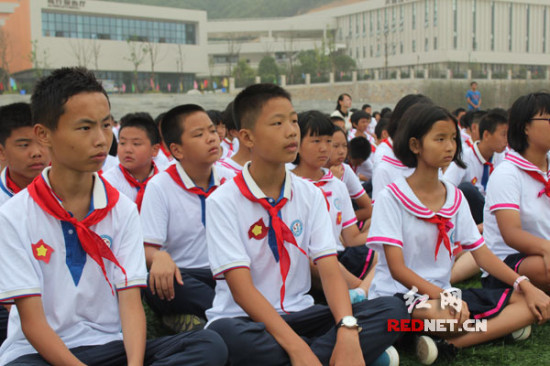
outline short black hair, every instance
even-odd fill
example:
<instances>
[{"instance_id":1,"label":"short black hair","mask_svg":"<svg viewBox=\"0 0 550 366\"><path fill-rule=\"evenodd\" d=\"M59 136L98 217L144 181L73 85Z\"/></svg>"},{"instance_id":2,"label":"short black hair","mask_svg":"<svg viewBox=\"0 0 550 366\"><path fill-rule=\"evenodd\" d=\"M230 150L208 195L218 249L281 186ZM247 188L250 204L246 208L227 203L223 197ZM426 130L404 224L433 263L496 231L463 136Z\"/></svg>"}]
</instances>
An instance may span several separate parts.
<instances>
[{"instance_id":1,"label":"short black hair","mask_svg":"<svg viewBox=\"0 0 550 366\"><path fill-rule=\"evenodd\" d=\"M298 122L300 129L300 141L302 141L305 137L309 135L314 136L332 136L335 129L335 127L328 116L320 111L314 110L298 113ZM300 161L300 155L298 154L293 164L298 165Z\"/></svg>"},{"instance_id":2,"label":"short black hair","mask_svg":"<svg viewBox=\"0 0 550 366\"><path fill-rule=\"evenodd\" d=\"M65 67L55 70L48 76L41 78L35 86L31 99L31 105L33 124L42 124L51 130L57 129L59 118L64 112L64 106L68 99L75 95L82 93L92 93L96 92L104 94L110 106L109 98L100 81L98 81L92 72L82 67Z\"/></svg>"},{"instance_id":3,"label":"short black hair","mask_svg":"<svg viewBox=\"0 0 550 366\"><path fill-rule=\"evenodd\" d=\"M371 122L371 115L361 110L358 111L353 113L350 118L351 123L355 126L359 121L361 119L367 119L368 122Z\"/></svg>"},{"instance_id":4,"label":"short black hair","mask_svg":"<svg viewBox=\"0 0 550 366\"><path fill-rule=\"evenodd\" d=\"M389 122L389 119L385 118L381 118L378 122L376 126L374 131L377 138L380 139L381 139L383 130L384 131L387 131L388 126Z\"/></svg>"},{"instance_id":5,"label":"short black hair","mask_svg":"<svg viewBox=\"0 0 550 366\"><path fill-rule=\"evenodd\" d=\"M349 145L349 150L350 158L355 159L359 159L364 161L368 159L372 152L372 147L369 141L365 137L359 136L361 137L356 137L350 140Z\"/></svg>"},{"instance_id":6,"label":"short black hair","mask_svg":"<svg viewBox=\"0 0 550 366\"><path fill-rule=\"evenodd\" d=\"M169 110L164 117L161 124L161 131L162 137L169 150L172 143L181 144L181 136L184 131L184 124L185 118L194 113L206 111L200 106L195 104L186 104L177 106Z\"/></svg>"},{"instance_id":7,"label":"short black hair","mask_svg":"<svg viewBox=\"0 0 550 366\"><path fill-rule=\"evenodd\" d=\"M346 142L348 146L349 144L349 142L347 140L347 135L345 131L345 130L338 126L334 125L333 135L333 137L336 132L341 132L344 136L346 138Z\"/></svg>"},{"instance_id":8,"label":"short black hair","mask_svg":"<svg viewBox=\"0 0 550 366\"><path fill-rule=\"evenodd\" d=\"M445 109L430 103L417 103L409 108L402 117L402 123L393 141L393 149L396 156L403 164L409 167L416 167L418 162L416 156L411 150L409 146L409 142L411 138L415 138L421 142L422 138L429 132L434 124L439 121L451 121L455 124L456 134L455 138L456 144L456 151L453 160L459 167L465 168L466 166L460 157L462 153L460 132L456 118Z\"/></svg>"},{"instance_id":9,"label":"short black hair","mask_svg":"<svg viewBox=\"0 0 550 366\"><path fill-rule=\"evenodd\" d=\"M433 102L427 97L421 94L408 94L399 100L394 109L391 115L387 129L389 136L393 139L396 133L400 126L402 117L409 108L414 105L418 103L426 103L433 104ZM386 117L383 112L381 116Z\"/></svg>"},{"instance_id":10,"label":"short black hair","mask_svg":"<svg viewBox=\"0 0 550 366\"><path fill-rule=\"evenodd\" d=\"M161 112L163 113L158 114L154 120L155 123L157 127L159 127L163 119L166 114L166 112Z\"/></svg>"},{"instance_id":11,"label":"short black hair","mask_svg":"<svg viewBox=\"0 0 550 366\"><path fill-rule=\"evenodd\" d=\"M237 131L244 128L249 129L253 129L257 121L257 118L266 102L275 98L283 98L291 101L291 96L286 90L277 85L268 83L259 83L247 87L238 94L233 102L233 118ZM230 129L226 123L228 130Z\"/></svg>"},{"instance_id":12,"label":"short black hair","mask_svg":"<svg viewBox=\"0 0 550 366\"><path fill-rule=\"evenodd\" d=\"M363 111L368 108L372 108L370 104L363 104L361 108L362 111L363 109Z\"/></svg>"},{"instance_id":13,"label":"short black hair","mask_svg":"<svg viewBox=\"0 0 550 366\"><path fill-rule=\"evenodd\" d=\"M329 117L332 123L334 123L338 121L346 122L345 121L345 119L340 116L334 115Z\"/></svg>"},{"instance_id":14,"label":"short black hair","mask_svg":"<svg viewBox=\"0 0 550 366\"><path fill-rule=\"evenodd\" d=\"M523 153L529 146L528 139L525 130L526 126L530 124L533 117L540 114L550 114L550 93L546 92L537 92L522 96L515 101L509 111L508 143L510 147L519 153Z\"/></svg>"},{"instance_id":15,"label":"short black hair","mask_svg":"<svg viewBox=\"0 0 550 366\"><path fill-rule=\"evenodd\" d=\"M222 114L220 111L211 109L206 112L213 123L216 126L223 124L223 121Z\"/></svg>"},{"instance_id":16,"label":"short black hair","mask_svg":"<svg viewBox=\"0 0 550 366\"><path fill-rule=\"evenodd\" d=\"M155 122L150 114L146 112L138 112L136 113L131 113L127 114L120 119L119 138L123 129L127 127L135 127L143 130L146 134L152 145L160 144L161 140L159 131Z\"/></svg>"},{"instance_id":17,"label":"short black hair","mask_svg":"<svg viewBox=\"0 0 550 366\"><path fill-rule=\"evenodd\" d=\"M482 118L486 113L487 115L487 111L481 110L469 110L471 111L467 111L465 115L461 117L461 126L468 129L472 127L472 125L480 123Z\"/></svg>"},{"instance_id":18,"label":"short black hair","mask_svg":"<svg viewBox=\"0 0 550 366\"><path fill-rule=\"evenodd\" d=\"M460 108L456 108L452 113L455 117L456 118L458 118L458 115L463 112L466 112L465 108L459 107Z\"/></svg>"},{"instance_id":19,"label":"short black hair","mask_svg":"<svg viewBox=\"0 0 550 366\"><path fill-rule=\"evenodd\" d=\"M14 103L0 107L0 144L4 146L6 141L11 135L14 130L24 127L32 127L32 116L30 104L21 102L17 103Z\"/></svg>"},{"instance_id":20,"label":"short black hair","mask_svg":"<svg viewBox=\"0 0 550 366\"><path fill-rule=\"evenodd\" d=\"M479 130L480 140L483 140L483 135L486 130L489 134L493 134L496 130L499 125L506 125L508 122L507 118L502 113L496 112L491 111L483 116L479 124Z\"/></svg>"},{"instance_id":21,"label":"short black hair","mask_svg":"<svg viewBox=\"0 0 550 366\"><path fill-rule=\"evenodd\" d=\"M234 130L238 131L239 130L236 125L234 120L233 107L233 101L227 105L225 110L222 113L222 120L224 125L225 125L228 132Z\"/></svg>"},{"instance_id":22,"label":"short black hair","mask_svg":"<svg viewBox=\"0 0 550 366\"><path fill-rule=\"evenodd\" d=\"M472 85L477 84L475 85L479 84L475 81L472 81L470 84L470 86L474 86Z\"/></svg>"},{"instance_id":23,"label":"short black hair","mask_svg":"<svg viewBox=\"0 0 550 366\"><path fill-rule=\"evenodd\" d=\"M392 113L392 109L388 107L384 107L381 111L380 113L382 118L389 118L389 117Z\"/></svg>"}]
</instances>

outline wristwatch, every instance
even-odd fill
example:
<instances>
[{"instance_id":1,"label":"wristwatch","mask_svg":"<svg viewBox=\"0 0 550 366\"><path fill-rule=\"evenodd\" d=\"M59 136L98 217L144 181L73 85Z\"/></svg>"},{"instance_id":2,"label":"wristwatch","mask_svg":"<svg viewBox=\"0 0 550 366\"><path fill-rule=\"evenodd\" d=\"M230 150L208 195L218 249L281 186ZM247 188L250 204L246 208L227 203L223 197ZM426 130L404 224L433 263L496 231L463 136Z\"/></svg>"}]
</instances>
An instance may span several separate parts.
<instances>
[{"instance_id":1,"label":"wristwatch","mask_svg":"<svg viewBox=\"0 0 550 366\"><path fill-rule=\"evenodd\" d=\"M358 333L362 331L362 329L359 325L356 318L353 316L344 316L337 325L337 328L343 327L351 329L357 329Z\"/></svg>"}]
</instances>

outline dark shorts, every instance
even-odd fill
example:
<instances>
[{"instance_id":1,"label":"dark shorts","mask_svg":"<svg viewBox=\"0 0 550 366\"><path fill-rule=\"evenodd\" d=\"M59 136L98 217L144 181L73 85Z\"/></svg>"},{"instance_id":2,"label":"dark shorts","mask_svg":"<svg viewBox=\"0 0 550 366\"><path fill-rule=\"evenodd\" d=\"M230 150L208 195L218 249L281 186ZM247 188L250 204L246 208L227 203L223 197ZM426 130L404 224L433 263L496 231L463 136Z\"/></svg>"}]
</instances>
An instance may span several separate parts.
<instances>
[{"instance_id":1,"label":"dark shorts","mask_svg":"<svg viewBox=\"0 0 550 366\"><path fill-rule=\"evenodd\" d=\"M365 246L358 246L356 247L347 247L344 251L338 252L338 259L343 266L351 273L355 276L362 279L364 278L369 270L372 266L374 261L375 251Z\"/></svg>"},{"instance_id":2,"label":"dark shorts","mask_svg":"<svg viewBox=\"0 0 550 366\"><path fill-rule=\"evenodd\" d=\"M482 277L481 282L484 288L491 289L497 289L510 288L513 287L501 281L495 277L489 274L487 277ZM505 258L503 262L509 267L517 273L518 273L519 267L522 262L527 256L521 253L518 253L509 255Z\"/></svg>"},{"instance_id":3,"label":"dark shorts","mask_svg":"<svg viewBox=\"0 0 550 366\"><path fill-rule=\"evenodd\" d=\"M499 314L508 303L513 291L510 288L502 289L464 289L461 294L462 300L467 303L471 319L486 319L491 318ZM393 295L400 299L405 303L406 301L405 294L401 293L397 293ZM416 304L420 303L416 300Z\"/></svg>"}]
</instances>

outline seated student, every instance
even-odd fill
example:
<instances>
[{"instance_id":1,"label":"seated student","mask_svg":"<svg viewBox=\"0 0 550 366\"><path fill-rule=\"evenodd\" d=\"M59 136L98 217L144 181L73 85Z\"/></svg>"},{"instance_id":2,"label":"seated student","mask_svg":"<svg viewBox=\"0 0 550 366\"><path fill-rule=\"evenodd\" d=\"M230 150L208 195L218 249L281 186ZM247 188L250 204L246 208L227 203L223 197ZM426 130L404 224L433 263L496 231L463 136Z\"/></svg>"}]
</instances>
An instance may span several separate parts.
<instances>
[{"instance_id":1,"label":"seated student","mask_svg":"<svg viewBox=\"0 0 550 366\"><path fill-rule=\"evenodd\" d=\"M5 167L0 174L0 206L23 189L34 180L50 162L49 153L39 142L33 131L32 123L31 108L28 103L15 103L0 107L0 160Z\"/></svg>"},{"instance_id":2,"label":"seated student","mask_svg":"<svg viewBox=\"0 0 550 366\"><path fill-rule=\"evenodd\" d=\"M234 100L235 123L239 124L241 141L251 150L252 158L240 174L213 193L207 201L207 237L209 257L214 276L218 279L213 307L207 311L208 328L217 331L228 344L231 365L280 365L285 364L316 365L333 363L343 365L369 364L379 357L397 338L399 334L387 332L387 319L401 319L407 315L403 304L396 298L382 298L372 302L363 302L351 305L345 283L339 271L335 244L325 200L321 191L313 185L285 170L285 163L295 160L300 138L297 118L288 93L277 85L257 84L245 88ZM321 277L325 294L330 306L314 305L313 300L307 293L310 288L310 259L315 262Z\"/></svg>"},{"instance_id":3,"label":"seated student","mask_svg":"<svg viewBox=\"0 0 550 366\"><path fill-rule=\"evenodd\" d=\"M314 110L298 114L298 119L301 139L299 153L295 162L296 168L291 172L309 181L322 190L327 202L327 208L329 212L340 263L344 266L342 273L350 289L350 297L352 297L352 302L365 300L369 282L363 283L359 277L365 275L372 260L373 254L365 245L367 237L367 232L360 232L356 224L357 220L349 194L344 183L334 176L329 169L324 168L330 157L332 148L332 139L334 127L329 118L320 112ZM316 267L312 267L312 271L316 276Z\"/></svg>"},{"instance_id":4,"label":"seated student","mask_svg":"<svg viewBox=\"0 0 550 366\"><path fill-rule=\"evenodd\" d=\"M159 171L163 171L176 162L175 160L166 147L161 135L160 134L160 128L162 121L163 116L164 117L165 113L161 113L154 120L158 130L161 137L160 148L160 153L156 155L153 159Z\"/></svg>"},{"instance_id":5,"label":"seated student","mask_svg":"<svg viewBox=\"0 0 550 366\"><path fill-rule=\"evenodd\" d=\"M350 148L350 157L349 161L352 168L361 181L366 183L371 181L372 176L373 172L372 153L372 146L366 138L362 137L357 137L350 140L349 144Z\"/></svg>"},{"instance_id":6,"label":"seated student","mask_svg":"<svg viewBox=\"0 0 550 366\"><path fill-rule=\"evenodd\" d=\"M372 106L369 104L363 104L362 108L360 109L371 116L371 121L368 126L367 132L373 137L374 137L375 133L375 129L378 122L378 121L374 116L374 115L372 111Z\"/></svg>"},{"instance_id":7,"label":"seated student","mask_svg":"<svg viewBox=\"0 0 550 366\"><path fill-rule=\"evenodd\" d=\"M234 176L235 175L242 171L243 167L246 162L250 161L250 150L242 145L240 140L240 136L237 132L236 139L240 147L236 153L223 159L221 159L215 164L219 165L228 170L234 172ZM233 121L233 114L232 109L233 105L231 102L227 107L226 111L224 111L224 120L231 126L235 126L235 123ZM236 126L235 129L236 132Z\"/></svg>"},{"instance_id":8,"label":"seated student","mask_svg":"<svg viewBox=\"0 0 550 366\"><path fill-rule=\"evenodd\" d=\"M146 186L150 179L159 171L152 159L158 154L160 145L160 135L156 126L151 116L146 113L132 113L124 116L121 120L119 134L118 156L120 164L103 173L103 177L115 188L136 203L139 211L141 207Z\"/></svg>"},{"instance_id":9,"label":"seated student","mask_svg":"<svg viewBox=\"0 0 550 366\"><path fill-rule=\"evenodd\" d=\"M146 275L145 260L138 214L134 204L105 181L97 172L103 164L112 139L110 106L106 92L90 71L80 68L63 68L54 71L47 77L38 81L31 99L34 130L40 142L50 150L51 165L24 190L0 208L1 244L3 253L0 257L0 298L2 302L16 302L10 312L9 335L0 349L0 365L105 365L181 364L224 365L227 350L217 334L207 331L166 337L146 342L146 323L139 289L145 285Z\"/></svg>"},{"instance_id":10,"label":"seated student","mask_svg":"<svg viewBox=\"0 0 550 366\"><path fill-rule=\"evenodd\" d=\"M352 124L352 129L348 133L348 141L356 137L364 137L368 139L372 149L374 153L376 145L374 137L367 131L370 124L371 118L370 114L368 114L362 111L358 111L351 116L350 120Z\"/></svg>"},{"instance_id":11,"label":"seated student","mask_svg":"<svg viewBox=\"0 0 550 366\"><path fill-rule=\"evenodd\" d=\"M166 113L161 124L161 129L163 138L177 162L165 171L158 174L148 183L141 208L141 218L144 235L145 254L149 271L148 287L145 291L145 299L155 313L161 316L164 323L175 331L183 331L198 324L205 317L204 311L212 306L215 282L210 271L207 253L205 231L205 200L220 184L224 179L231 178L233 174L213 165L219 157L220 145L216 128L202 107L192 104L176 106Z\"/></svg>"},{"instance_id":12,"label":"seated student","mask_svg":"<svg viewBox=\"0 0 550 366\"><path fill-rule=\"evenodd\" d=\"M208 110L206 112L209 117L216 127L216 130L218 134L220 142L225 138L227 134L227 130L225 124L223 123L223 119L222 114L220 111L216 110Z\"/></svg>"},{"instance_id":13,"label":"seated student","mask_svg":"<svg viewBox=\"0 0 550 366\"><path fill-rule=\"evenodd\" d=\"M222 114L222 121L226 128L226 136L221 142L221 146L223 150L221 157L223 159L229 157L238 152L239 148L239 142L237 138L238 131L233 121L232 110L232 102L230 102Z\"/></svg>"},{"instance_id":14,"label":"seated student","mask_svg":"<svg viewBox=\"0 0 550 366\"><path fill-rule=\"evenodd\" d=\"M548 273L550 258L550 191L548 182L550 142L549 138L550 126L550 94L545 92L524 95L516 100L509 111L508 143L511 149L504 160L495 170L491 176L487 188L486 203L484 213L484 235L491 250L518 274L526 276L537 286L548 293L550 289ZM506 285L485 273L482 279L482 284L487 287L501 287Z\"/></svg>"},{"instance_id":15,"label":"seated student","mask_svg":"<svg viewBox=\"0 0 550 366\"><path fill-rule=\"evenodd\" d=\"M480 110L470 110L463 115L461 119L461 125L462 127L461 132L463 151L466 151L466 147L472 147L475 142L480 140L479 124L482 118L487 112Z\"/></svg>"},{"instance_id":16,"label":"seated student","mask_svg":"<svg viewBox=\"0 0 550 366\"><path fill-rule=\"evenodd\" d=\"M0 206L27 186L49 163L49 152L38 141L33 132L31 110L29 103L15 103L0 107L0 164L5 167L0 174ZM0 306L0 344L4 341L7 335L8 314L9 306Z\"/></svg>"},{"instance_id":17,"label":"seated student","mask_svg":"<svg viewBox=\"0 0 550 366\"><path fill-rule=\"evenodd\" d=\"M345 119L339 116L330 116L330 119L333 124L341 129L345 131Z\"/></svg>"},{"instance_id":18,"label":"seated student","mask_svg":"<svg viewBox=\"0 0 550 366\"><path fill-rule=\"evenodd\" d=\"M393 139L398 130L407 122L401 118L408 108L417 103L432 103L430 99L420 94L410 94L400 99L391 115L388 126L388 138L382 141L374 155L373 160L372 199L374 204L379 192L398 178L403 176L407 177L411 175L414 169L408 167L401 163L396 157L393 151Z\"/></svg>"},{"instance_id":19,"label":"seated student","mask_svg":"<svg viewBox=\"0 0 550 366\"><path fill-rule=\"evenodd\" d=\"M389 120L385 118L379 121L374 131L375 135L376 142L377 148L383 141L387 142L389 137L388 130L388 128Z\"/></svg>"},{"instance_id":20,"label":"seated student","mask_svg":"<svg viewBox=\"0 0 550 366\"><path fill-rule=\"evenodd\" d=\"M450 113L442 108L429 104L418 104L408 109L403 118L408 122L401 127L394 140L394 151L398 159L415 170L409 178L400 177L381 192L375 203L368 244L379 251L379 261L369 293L369 300L382 296L400 296L408 304L413 319L454 319L458 322L454 331L438 333L443 339L436 341L426 336L419 337L417 345L417 354L423 364L430 364L436 360L439 352L456 353L455 347L461 348L478 344L506 335L527 326L536 320L542 322L547 320L550 308L550 298L522 277L513 272L487 248L470 214L468 205L460 190L447 182L439 180L439 169L454 161L459 165L464 165L460 158L461 144L457 123ZM461 298L453 297L452 307L442 300L444 290L451 290L450 277L452 264L457 253L462 250L470 251L479 265L518 291L507 289L467 289L461 291ZM486 332L460 332L466 320L488 318ZM424 293L429 299L425 302L418 302Z\"/></svg>"},{"instance_id":21,"label":"seated student","mask_svg":"<svg viewBox=\"0 0 550 366\"><path fill-rule=\"evenodd\" d=\"M330 169L334 176L338 178L345 183L349 195L357 207L355 214L360 223L370 219L372 208L370 197L366 193L359 179L352 169L345 161L348 155L348 143L344 130L336 126L332 136L332 152L328 161L326 167ZM367 229L369 225L364 225L363 228Z\"/></svg>"}]
</instances>

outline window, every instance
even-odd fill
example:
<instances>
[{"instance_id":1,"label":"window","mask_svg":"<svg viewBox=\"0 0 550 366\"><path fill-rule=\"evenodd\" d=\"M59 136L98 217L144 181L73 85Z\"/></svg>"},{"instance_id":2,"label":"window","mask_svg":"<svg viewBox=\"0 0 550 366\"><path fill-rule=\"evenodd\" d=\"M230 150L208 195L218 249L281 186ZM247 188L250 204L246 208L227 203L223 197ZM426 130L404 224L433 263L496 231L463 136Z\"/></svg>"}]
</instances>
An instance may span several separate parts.
<instances>
[{"instance_id":1,"label":"window","mask_svg":"<svg viewBox=\"0 0 550 366\"><path fill-rule=\"evenodd\" d=\"M433 44L433 49L436 50L437 50L438 46L437 39L437 37L434 37Z\"/></svg>"},{"instance_id":2,"label":"window","mask_svg":"<svg viewBox=\"0 0 550 366\"><path fill-rule=\"evenodd\" d=\"M427 52L429 48L429 41L427 37L425 39L424 51Z\"/></svg>"},{"instance_id":3,"label":"window","mask_svg":"<svg viewBox=\"0 0 550 366\"><path fill-rule=\"evenodd\" d=\"M529 52L530 25L530 6L528 5L526 5L526 47L525 52Z\"/></svg>"},{"instance_id":4,"label":"window","mask_svg":"<svg viewBox=\"0 0 550 366\"><path fill-rule=\"evenodd\" d=\"M477 29L477 20L476 16L477 6L477 0L473 0L472 9L472 20L473 24L472 43L472 50L477 50L477 40L476 35Z\"/></svg>"},{"instance_id":5,"label":"window","mask_svg":"<svg viewBox=\"0 0 550 366\"><path fill-rule=\"evenodd\" d=\"M401 31L401 33L404 29L404 8L401 4L400 9L400 16L399 27L399 31Z\"/></svg>"},{"instance_id":6,"label":"window","mask_svg":"<svg viewBox=\"0 0 550 366\"><path fill-rule=\"evenodd\" d=\"M424 26L427 27L429 26L429 0L425 0L425 5L424 3L425 8L424 21Z\"/></svg>"},{"instance_id":7,"label":"window","mask_svg":"<svg viewBox=\"0 0 550 366\"><path fill-rule=\"evenodd\" d=\"M494 51L495 49L495 4L493 0L491 3L491 33L490 38L491 46L490 44L491 51Z\"/></svg>"},{"instance_id":8,"label":"window","mask_svg":"<svg viewBox=\"0 0 550 366\"><path fill-rule=\"evenodd\" d=\"M412 28L413 30L416 29L416 3L413 3L412 6Z\"/></svg>"},{"instance_id":9,"label":"window","mask_svg":"<svg viewBox=\"0 0 550 366\"><path fill-rule=\"evenodd\" d=\"M513 37L512 39L513 21L513 6L511 2L509 5L509 24L508 43L508 47L509 51L512 51L512 43Z\"/></svg>"},{"instance_id":10,"label":"window","mask_svg":"<svg viewBox=\"0 0 550 366\"><path fill-rule=\"evenodd\" d=\"M543 15L543 32L542 43L543 41L542 47L543 53L546 53L547 47L547 17L548 9L549 8L545 7Z\"/></svg>"},{"instance_id":11,"label":"window","mask_svg":"<svg viewBox=\"0 0 550 366\"><path fill-rule=\"evenodd\" d=\"M434 27L437 27L438 23L438 0L434 0L434 14L433 23Z\"/></svg>"},{"instance_id":12,"label":"window","mask_svg":"<svg viewBox=\"0 0 550 366\"><path fill-rule=\"evenodd\" d=\"M453 48L456 49L458 48L458 17L457 0L453 0L452 4L453 12Z\"/></svg>"},{"instance_id":13,"label":"window","mask_svg":"<svg viewBox=\"0 0 550 366\"><path fill-rule=\"evenodd\" d=\"M412 52L416 52L416 40L412 40Z\"/></svg>"}]
</instances>

